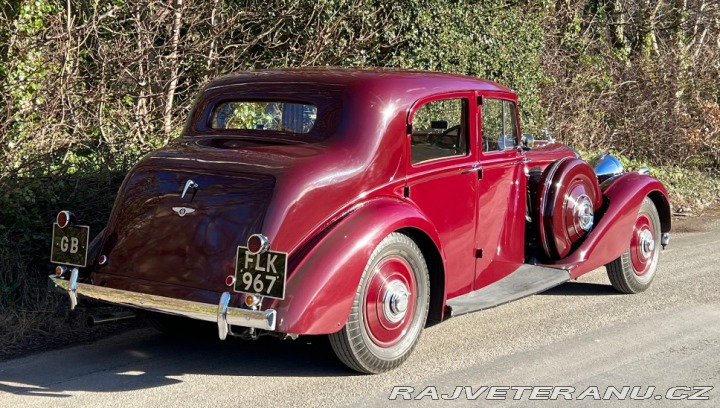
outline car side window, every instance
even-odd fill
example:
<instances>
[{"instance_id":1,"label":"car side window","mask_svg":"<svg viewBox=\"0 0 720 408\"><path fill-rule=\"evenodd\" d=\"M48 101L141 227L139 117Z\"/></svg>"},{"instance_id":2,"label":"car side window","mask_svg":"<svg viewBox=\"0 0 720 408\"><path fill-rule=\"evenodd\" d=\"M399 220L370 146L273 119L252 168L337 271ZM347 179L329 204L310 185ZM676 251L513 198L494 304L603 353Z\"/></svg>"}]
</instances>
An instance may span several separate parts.
<instances>
[{"instance_id":1,"label":"car side window","mask_svg":"<svg viewBox=\"0 0 720 408\"><path fill-rule=\"evenodd\" d=\"M413 116L411 142L411 160L413 164L436 159L466 155L468 151L467 123L468 109L468 100L463 98L453 98L428 102L416 110Z\"/></svg>"},{"instance_id":2,"label":"car side window","mask_svg":"<svg viewBox=\"0 0 720 408\"><path fill-rule=\"evenodd\" d=\"M482 152L500 151L517 147L518 135L518 127L515 102L496 99L484 98L482 106L482 131L483 135L482 146Z\"/></svg>"}]
</instances>

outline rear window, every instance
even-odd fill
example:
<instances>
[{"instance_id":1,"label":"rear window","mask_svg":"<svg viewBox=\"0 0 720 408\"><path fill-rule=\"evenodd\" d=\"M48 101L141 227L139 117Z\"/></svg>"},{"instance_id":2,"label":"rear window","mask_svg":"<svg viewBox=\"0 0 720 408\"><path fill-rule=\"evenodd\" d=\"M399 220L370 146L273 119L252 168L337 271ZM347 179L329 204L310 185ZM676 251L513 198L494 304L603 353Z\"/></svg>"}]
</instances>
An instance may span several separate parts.
<instances>
[{"instance_id":1,"label":"rear window","mask_svg":"<svg viewBox=\"0 0 720 408\"><path fill-rule=\"evenodd\" d=\"M309 104L274 101L233 101L221 103L212 113L211 127L215 129L278 131L302 134L308 134L313 128L317 118L317 106Z\"/></svg>"}]
</instances>

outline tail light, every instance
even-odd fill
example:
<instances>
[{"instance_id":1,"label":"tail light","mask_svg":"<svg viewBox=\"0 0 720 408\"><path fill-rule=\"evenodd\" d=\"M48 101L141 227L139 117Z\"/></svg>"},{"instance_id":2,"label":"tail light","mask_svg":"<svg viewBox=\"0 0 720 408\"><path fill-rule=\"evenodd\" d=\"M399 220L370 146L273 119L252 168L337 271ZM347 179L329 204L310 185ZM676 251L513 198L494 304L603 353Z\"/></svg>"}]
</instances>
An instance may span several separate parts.
<instances>
[{"instance_id":1,"label":"tail light","mask_svg":"<svg viewBox=\"0 0 720 408\"><path fill-rule=\"evenodd\" d=\"M248 239L247 246L249 254L255 255L269 251L270 243L267 237L261 234L252 234Z\"/></svg>"},{"instance_id":2,"label":"tail light","mask_svg":"<svg viewBox=\"0 0 720 408\"><path fill-rule=\"evenodd\" d=\"M63 266L56 266L56 267L54 272L56 277L62 277L67 272L67 268Z\"/></svg>"},{"instance_id":3,"label":"tail light","mask_svg":"<svg viewBox=\"0 0 720 408\"><path fill-rule=\"evenodd\" d=\"M75 222L75 215L69 211L61 211L57 214L56 221L57 225L61 228L64 228L74 222Z\"/></svg>"},{"instance_id":4,"label":"tail light","mask_svg":"<svg viewBox=\"0 0 720 408\"><path fill-rule=\"evenodd\" d=\"M261 298L255 295L249 294L248 293L245 297L245 305L248 307L253 307L257 306L260 302Z\"/></svg>"}]
</instances>

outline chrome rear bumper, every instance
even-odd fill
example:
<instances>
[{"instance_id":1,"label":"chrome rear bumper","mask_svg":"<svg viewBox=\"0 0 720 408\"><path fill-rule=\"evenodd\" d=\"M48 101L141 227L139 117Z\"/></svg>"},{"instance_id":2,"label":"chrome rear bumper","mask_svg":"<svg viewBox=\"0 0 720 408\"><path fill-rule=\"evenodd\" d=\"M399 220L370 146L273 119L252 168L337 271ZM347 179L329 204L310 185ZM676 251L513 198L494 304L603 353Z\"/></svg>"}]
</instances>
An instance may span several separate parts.
<instances>
[{"instance_id":1,"label":"chrome rear bumper","mask_svg":"<svg viewBox=\"0 0 720 408\"><path fill-rule=\"evenodd\" d=\"M69 295L71 311L76 307L78 300L78 295L114 304L150 311L182 316L199 320L218 323L218 337L224 340L231 331L231 326L237 326L274 331L276 326L276 311L271 309L262 311L228 307L232 295L228 292L222 293L218 304L210 304L146 294L86 284L78 282L78 269L73 269L68 280L59 278L54 275L49 275L49 289Z\"/></svg>"}]
</instances>

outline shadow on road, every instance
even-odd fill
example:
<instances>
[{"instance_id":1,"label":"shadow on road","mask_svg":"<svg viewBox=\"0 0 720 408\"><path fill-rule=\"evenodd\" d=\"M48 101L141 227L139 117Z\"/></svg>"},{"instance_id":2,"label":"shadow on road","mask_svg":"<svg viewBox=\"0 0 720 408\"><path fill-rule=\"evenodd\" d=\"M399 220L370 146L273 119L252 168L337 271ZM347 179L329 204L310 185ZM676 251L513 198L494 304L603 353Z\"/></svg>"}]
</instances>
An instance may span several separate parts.
<instances>
[{"instance_id":1,"label":"shadow on road","mask_svg":"<svg viewBox=\"0 0 720 408\"><path fill-rule=\"evenodd\" d=\"M253 341L230 339L223 341L208 338L174 337L162 334L153 329L142 329L91 345L85 353L82 346L0 364L0 392L47 397L70 397L66 392L76 391L97 392L116 392L146 389L176 384L187 380L177 377L198 375L248 377L248 386L259 387L259 380L253 378L265 376L312 377L353 376L354 372L348 369L337 360L327 339L322 336L306 336L294 341L286 341L268 337Z\"/></svg>"},{"instance_id":2,"label":"shadow on road","mask_svg":"<svg viewBox=\"0 0 720 408\"><path fill-rule=\"evenodd\" d=\"M538 295L565 296L596 296L619 295L621 294L613 289L611 285L585 282L570 281L541 293Z\"/></svg>"}]
</instances>

